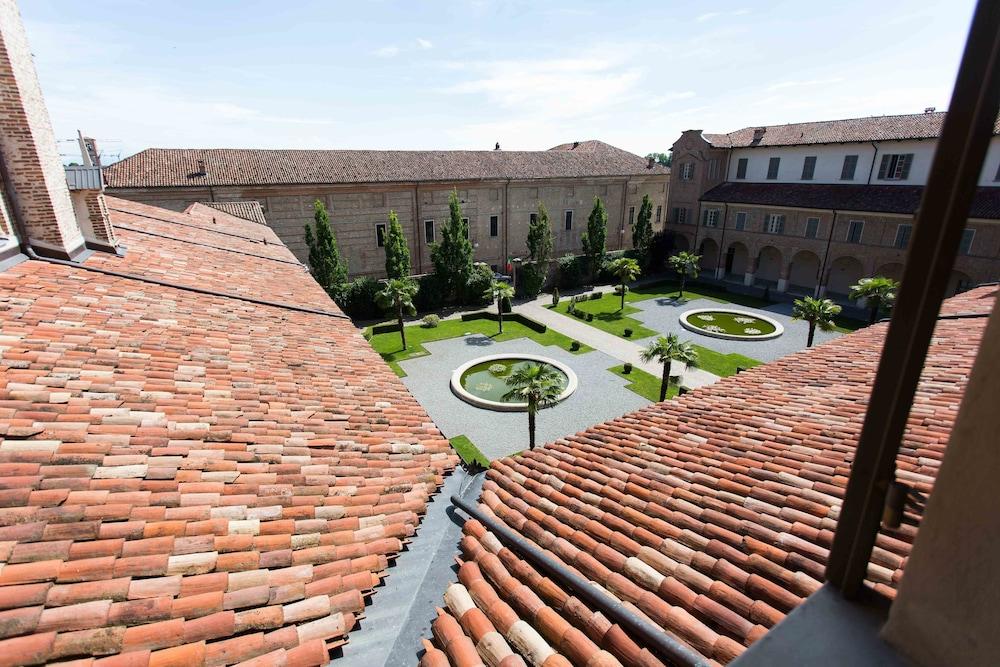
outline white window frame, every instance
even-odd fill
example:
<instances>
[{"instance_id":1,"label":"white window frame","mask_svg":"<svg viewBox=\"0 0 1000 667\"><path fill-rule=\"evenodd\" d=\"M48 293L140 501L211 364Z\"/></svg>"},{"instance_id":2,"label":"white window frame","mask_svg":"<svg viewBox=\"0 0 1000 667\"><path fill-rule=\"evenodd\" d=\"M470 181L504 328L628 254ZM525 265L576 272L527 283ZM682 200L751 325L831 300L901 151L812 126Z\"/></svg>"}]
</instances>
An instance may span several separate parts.
<instances>
[{"instance_id":1,"label":"white window frame","mask_svg":"<svg viewBox=\"0 0 1000 667\"><path fill-rule=\"evenodd\" d=\"M436 240L436 225L434 219L424 219L424 229L425 245L432 245ZM430 226L430 234L429 237L427 233L428 227L428 223Z\"/></svg>"},{"instance_id":2,"label":"white window frame","mask_svg":"<svg viewBox=\"0 0 1000 667\"><path fill-rule=\"evenodd\" d=\"M717 227L720 210L718 209L705 209L705 216L703 226L710 228L714 228Z\"/></svg>"},{"instance_id":3,"label":"white window frame","mask_svg":"<svg viewBox=\"0 0 1000 667\"><path fill-rule=\"evenodd\" d=\"M744 211L736 211L736 217L734 221L734 231L745 231L747 224L749 221L749 216L748 212Z\"/></svg>"},{"instance_id":4,"label":"white window frame","mask_svg":"<svg viewBox=\"0 0 1000 667\"><path fill-rule=\"evenodd\" d=\"M908 157L912 169L913 153L888 153L883 155L883 159L888 158L888 165L884 176L880 180L893 181L904 180L902 173Z\"/></svg>"},{"instance_id":5,"label":"white window frame","mask_svg":"<svg viewBox=\"0 0 1000 667\"><path fill-rule=\"evenodd\" d=\"M685 207L677 207L677 224L686 224L687 210Z\"/></svg>"},{"instance_id":6,"label":"white window frame","mask_svg":"<svg viewBox=\"0 0 1000 667\"><path fill-rule=\"evenodd\" d=\"M845 242L855 244L860 244L862 243L865 224L864 220L853 219L848 221L848 226L845 238ZM851 241L851 232L856 222L859 226L860 230L856 241Z\"/></svg>"},{"instance_id":7,"label":"white window frame","mask_svg":"<svg viewBox=\"0 0 1000 667\"><path fill-rule=\"evenodd\" d=\"M573 209L565 209L564 214L563 227L564 231L573 231L573 226L575 214Z\"/></svg>"},{"instance_id":8,"label":"white window frame","mask_svg":"<svg viewBox=\"0 0 1000 667\"><path fill-rule=\"evenodd\" d=\"M912 224L908 223L898 223L893 245L893 247L899 249L904 249L908 248L909 241L912 236ZM910 231L906 238L906 243L902 245L899 243L904 229Z\"/></svg>"},{"instance_id":9,"label":"white window frame","mask_svg":"<svg viewBox=\"0 0 1000 667\"><path fill-rule=\"evenodd\" d=\"M681 180L686 181L692 180L693 176L694 162L685 162L681 167Z\"/></svg>"},{"instance_id":10,"label":"white window frame","mask_svg":"<svg viewBox=\"0 0 1000 667\"><path fill-rule=\"evenodd\" d=\"M388 229L387 227L387 223L376 223L375 228L375 233L376 247L381 248L385 248L385 241ZM379 242L379 231L380 227L382 230L382 243Z\"/></svg>"},{"instance_id":11,"label":"white window frame","mask_svg":"<svg viewBox=\"0 0 1000 667\"><path fill-rule=\"evenodd\" d=\"M785 217L784 214L775 214L769 214L765 222L765 231L770 234L782 234L783 230Z\"/></svg>"},{"instance_id":12,"label":"white window frame","mask_svg":"<svg viewBox=\"0 0 1000 667\"><path fill-rule=\"evenodd\" d=\"M814 216L806 218L806 227L804 231L804 237L813 239L818 237L819 231L819 226L821 221L819 217ZM815 233L811 236L809 236L809 226L811 221L815 221Z\"/></svg>"}]
</instances>

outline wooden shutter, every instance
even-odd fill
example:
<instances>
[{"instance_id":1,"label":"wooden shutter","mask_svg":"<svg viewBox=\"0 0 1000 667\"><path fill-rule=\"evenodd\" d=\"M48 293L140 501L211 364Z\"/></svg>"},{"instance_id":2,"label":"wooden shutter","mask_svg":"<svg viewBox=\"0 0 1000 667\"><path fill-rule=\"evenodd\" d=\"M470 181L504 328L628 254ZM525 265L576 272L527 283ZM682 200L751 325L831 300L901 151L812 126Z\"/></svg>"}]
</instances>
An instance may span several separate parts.
<instances>
[{"instance_id":1,"label":"wooden shutter","mask_svg":"<svg viewBox=\"0 0 1000 667\"><path fill-rule=\"evenodd\" d=\"M785 219L785 214L784 216L783 214L779 216L778 233L783 235L784 231Z\"/></svg>"},{"instance_id":2,"label":"wooden shutter","mask_svg":"<svg viewBox=\"0 0 1000 667\"><path fill-rule=\"evenodd\" d=\"M883 155L878 174L878 179L885 180L888 168L890 159L890 155Z\"/></svg>"},{"instance_id":3,"label":"wooden shutter","mask_svg":"<svg viewBox=\"0 0 1000 667\"><path fill-rule=\"evenodd\" d=\"M900 175L900 179L903 180L907 179L910 172L910 169L913 157L913 154L905 154L900 157L903 163L901 169Z\"/></svg>"}]
</instances>

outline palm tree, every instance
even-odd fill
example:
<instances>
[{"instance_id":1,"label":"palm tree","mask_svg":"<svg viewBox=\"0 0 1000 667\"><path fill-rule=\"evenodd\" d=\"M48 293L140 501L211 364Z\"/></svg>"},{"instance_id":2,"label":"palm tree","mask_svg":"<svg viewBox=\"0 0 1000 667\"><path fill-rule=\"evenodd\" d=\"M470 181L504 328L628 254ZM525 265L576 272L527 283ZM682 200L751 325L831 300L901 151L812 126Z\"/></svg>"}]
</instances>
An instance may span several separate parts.
<instances>
[{"instance_id":1,"label":"palm tree","mask_svg":"<svg viewBox=\"0 0 1000 667\"><path fill-rule=\"evenodd\" d=\"M539 410L550 407L555 404L563 390L561 377L557 371L549 365L530 363L522 366L513 371L506 379L507 386L512 388L504 396L504 400L517 400L527 403L528 424L529 432L529 449L533 449L535 445L535 425L536 415Z\"/></svg>"},{"instance_id":2,"label":"palm tree","mask_svg":"<svg viewBox=\"0 0 1000 667\"><path fill-rule=\"evenodd\" d=\"M634 281L640 275L641 271L638 262L634 259L622 257L614 260L610 263L609 269L611 273L617 277L621 287L621 305L620 310L624 310L625 305L626 283Z\"/></svg>"},{"instance_id":3,"label":"palm tree","mask_svg":"<svg viewBox=\"0 0 1000 667\"><path fill-rule=\"evenodd\" d=\"M829 299L821 299L807 296L802 299L795 300L792 313L793 319L805 321L809 323L807 342L807 347L812 347L816 327L823 331L831 331L834 327L833 318L841 312L842 308Z\"/></svg>"},{"instance_id":4,"label":"palm tree","mask_svg":"<svg viewBox=\"0 0 1000 667\"><path fill-rule=\"evenodd\" d=\"M511 285L502 281L495 281L483 296L490 301L496 301L498 310L499 333L503 333L503 304L504 300L509 300L513 298L515 292Z\"/></svg>"},{"instance_id":5,"label":"palm tree","mask_svg":"<svg viewBox=\"0 0 1000 667\"><path fill-rule=\"evenodd\" d=\"M698 353L691 341L681 341L676 334L669 334L665 337L662 336L653 341L641 352L640 357L643 362L658 361L663 364L660 392L660 401L664 401L671 381L678 376L671 376L670 372L673 360L683 364L683 370L698 366Z\"/></svg>"},{"instance_id":6,"label":"palm tree","mask_svg":"<svg viewBox=\"0 0 1000 667\"><path fill-rule=\"evenodd\" d=\"M874 324L881 310L891 310L900 283L890 278L881 276L860 279L857 284L851 286L849 296L851 300L865 299L870 309L870 319L869 324Z\"/></svg>"},{"instance_id":7,"label":"palm tree","mask_svg":"<svg viewBox=\"0 0 1000 667\"><path fill-rule=\"evenodd\" d=\"M683 299L683 293L686 283L687 278L693 278L698 276L701 256L687 251L681 251L667 259L669 267L679 275L680 285L678 300Z\"/></svg>"},{"instance_id":8,"label":"palm tree","mask_svg":"<svg viewBox=\"0 0 1000 667\"><path fill-rule=\"evenodd\" d=\"M375 296L377 305L385 311L392 311L396 314L400 333L403 351L407 348L403 319L404 313L411 316L416 314L416 309L413 303L413 299L418 291L419 287L415 281L406 278L388 279L382 288Z\"/></svg>"}]
</instances>

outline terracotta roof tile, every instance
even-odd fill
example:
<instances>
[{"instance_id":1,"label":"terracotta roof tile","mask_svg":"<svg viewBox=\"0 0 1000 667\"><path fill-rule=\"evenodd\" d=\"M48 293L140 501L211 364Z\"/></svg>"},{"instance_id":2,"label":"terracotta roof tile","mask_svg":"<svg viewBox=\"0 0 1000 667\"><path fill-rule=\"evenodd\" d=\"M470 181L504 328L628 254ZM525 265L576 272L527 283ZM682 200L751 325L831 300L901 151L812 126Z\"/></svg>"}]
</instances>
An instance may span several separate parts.
<instances>
[{"instance_id":1,"label":"terracotta roof tile","mask_svg":"<svg viewBox=\"0 0 1000 667\"><path fill-rule=\"evenodd\" d=\"M290 664L321 665L355 624L354 616L415 527L427 503L457 459L422 409L347 320L233 299L231 294L339 312L268 228L224 214L175 213L109 197L111 215L128 250L123 258L95 253L84 265L140 277L118 277L29 260L0 274L0 570L0 664L49 662L91 656L95 665L230 664L272 654ZM142 281L144 276L220 292L217 297Z\"/></svg>"},{"instance_id":2,"label":"terracotta roof tile","mask_svg":"<svg viewBox=\"0 0 1000 667\"><path fill-rule=\"evenodd\" d=\"M340 183L386 183L506 179L525 180L534 179L669 174L669 169L655 163L651 169L645 158L594 140L576 151L560 147L545 151L460 151L294 150L233 149L147 149L105 168L104 175L109 188L145 188L149 187Z\"/></svg>"},{"instance_id":3,"label":"terracotta roof tile","mask_svg":"<svg viewBox=\"0 0 1000 667\"><path fill-rule=\"evenodd\" d=\"M665 403L656 404L515 457L493 461L481 494L479 507L648 618L712 662L727 664L820 586L886 326L879 324L746 372ZM545 642L535 649L585 664L598 648L625 665L657 664L642 644L573 598L500 543L476 519L465 522L458 581L504 637L518 621L530 625ZM987 318L939 320L897 460L898 475L921 493L929 493L947 441ZM902 527L879 533L868 571L868 585L891 597L900 580L921 517L910 511ZM439 620L424 664L435 665L445 644L461 646L465 635L477 640L477 626L445 620L449 613L460 621L469 611L454 608L446 594L447 611ZM995 304L998 287L986 286L946 301L942 314L988 314ZM521 643L509 642L517 653L530 657Z\"/></svg>"}]
</instances>

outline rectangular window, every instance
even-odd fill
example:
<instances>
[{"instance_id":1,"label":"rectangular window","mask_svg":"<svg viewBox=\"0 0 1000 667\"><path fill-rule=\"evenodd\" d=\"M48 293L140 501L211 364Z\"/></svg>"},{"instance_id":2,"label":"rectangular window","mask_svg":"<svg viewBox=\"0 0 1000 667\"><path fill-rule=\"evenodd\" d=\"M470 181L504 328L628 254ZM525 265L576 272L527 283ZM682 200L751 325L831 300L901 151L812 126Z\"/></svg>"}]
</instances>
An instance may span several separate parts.
<instances>
[{"instance_id":1,"label":"rectangular window","mask_svg":"<svg viewBox=\"0 0 1000 667\"><path fill-rule=\"evenodd\" d=\"M491 215L489 220L490 228L490 237L498 237L498 223L499 219L497 215Z\"/></svg>"},{"instance_id":2,"label":"rectangular window","mask_svg":"<svg viewBox=\"0 0 1000 667\"><path fill-rule=\"evenodd\" d=\"M686 224L687 209L685 208L675 208L675 220L677 224Z\"/></svg>"},{"instance_id":3,"label":"rectangular window","mask_svg":"<svg viewBox=\"0 0 1000 667\"><path fill-rule=\"evenodd\" d=\"M840 180L854 180L859 155L846 155L844 159Z\"/></svg>"},{"instance_id":4,"label":"rectangular window","mask_svg":"<svg viewBox=\"0 0 1000 667\"><path fill-rule=\"evenodd\" d=\"M908 177L913 157L913 153L907 154L889 154L883 155L880 165L878 175L878 180L906 180Z\"/></svg>"},{"instance_id":5,"label":"rectangular window","mask_svg":"<svg viewBox=\"0 0 1000 667\"><path fill-rule=\"evenodd\" d=\"M767 233L774 234L782 234L784 230L784 226L785 216L782 214L770 214L767 219L766 228Z\"/></svg>"},{"instance_id":6,"label":"rectangular window","mask_svg":"<svg viewBox=\"0 0 1000 667\"><path fill-rule=\"evenodd\" d=\"M853 243L857 244L861 242L863 232L864 222L859 220L850 220L846 240L849 243Z\"/></svg>"},{"instance_id":7,"label":"rectangular window","mask_svg":"<svg viewBox=\"0 0 1000 667\"><path fill-rule=\"evenodd\" d=\"M635 219L635 206L630 206L628 214L628 222L630 226L634 225Z\"/></svg>"},{"instance_id":8,"label":"rectangular window","mask_svg":"<svg viewBox=\"0 0 1000 667\"><path fill-rule=\"evenodd\" d=\"M464 236L467 241L470 237L470 227L469 218L462 218Z\"/></svg>"},{"instance_id":9,"label":"rectangular window","mask_svg":"<svg viewBox=\"0 0 1000 667\"><path fill-rule=\"evenodd\" d=\"M376 225L376 235L377 247L381 248L385 247L386 223L380 223Z\"/></svg>"},{"instance_id":10,"label":"rectangular window","mask_svg":"<svg viewBox=\"0 0 1000 667\"><path fill-rule=\"evenodd\" d=\"M816 156L806 156L804 160L801 180L813 180L817 158Z\"/></svg>"},{"instance_id":11,"label":"rectangular window","mask_svg":"<svg viewBox=\"0 0 1000 667\"><path fill-rule=\"evenodd\" d=\"M735 222L735 231L745 231L748 215L746 212L737 212Z\"/></svg>"},{"instance_id":12,"label":"rectangular window","mask_svg":"<svg viewBox=\"0 0 1000 667\"><path fill-rule=\"evenodd\" d=\"M908 246L912 231L912 225L908 224L900 224L897 228L896 236L894 242L894 247L901 249L906 249Z\"/></svg>"},{"instance_id":13,"label":"rectangular window","mask_svg":"<svg viewBox=\"0 0 1000 667\"><path fill-rule=\"evenodd\" d=\"M966 229L963 232L960 244L959 253L961 255L967 255L971 254L971 248L976 230Z\"/></svg>"},{"instance_id":14,"label":"rectangular window","mask_svg":"<svg viewBox=\"0 0 1000 667\"><path fill-rule=\"evenodd\" d=\"M748 158L739 158L738 160L736 178L739 179L745 179L747 174L748 162Z\"/></svg>"},{"instance_id":15,"label":"rectangular window","mask_svg":"<svg viewBox=\"0 0 1000 667\"><path fill-rule=\"evenodd\" d=\"M657 205L655 221L658 225L661 221L662 211L662 206Z\"/></svg>"},{"instance_id":16,"label":"rectangular window","mask_svg":"<svg viewBox=\"0 0 1000 667\"><path fill-rule=\"evenodd\" d=\"M681 180L688 181L693 180L694 167L694 163L690 162L681 165Z\"/></svg>"},{"instance_id":17,"label":"rectangular window","mask_svg":"<svg viewBox=\"0 0 1000 667\"><path fill-rule=\"evenodd\" d=\"M703 217L703 226L708 227L717 227L719 214L719 209L705 209Z\"/></svg>"},{"instance_id":18,"label":"rectangular window","mask_svg":"<svg viewBox=\"0 0 1000 667\"><path fill-rule=\"evenodd\" d=\"M780 162L780 157L773 157L769 159L767 175L767 180L773 180L777 179Z\"/></svg>"},{"instance_id":19,"label":"rectangular window","mask_svg":"<svg viewBox=\"0 0 1000 667\"><path fill-rule=\"evenodd\" d=\"M715 159L709 160L709 178L714 179L718 176L719 166L719 160Z\"/></svg>"},{"instance_id":20,"label":"rectangular window","mask_svg":"<svg viewBox=\"0 0 1000 667\"><path fill-rule=\"evenodd\" d=\"M573 227L573 216L574 212L571 210L566 210L564 217L564 229L567 231L571 231Z\"/></svg>"},{"instance_id":21,"label":"rectangular window","mask_svg":"<svg viewBox=\"0 0 1000 667\"><path fill-rule=\"evenodd\" d=\"M530 213L529 216L529 224L535 224L537 221L537 213Z\"/></svg>"},{"instance_id":22,"label":"rectangular window","mask_svg":"<svg viewBox=\"0 0 1000 667\"><path fill-rule=\"evenodd\" d=\"M805 238L816 238L818 233L818 227L820 222L819 218L811 217L806 220Z\"/></svg>"},{"instance_id":23,"label":"rectangular window","mask_svg":"<svg viewBox=\"0 0 1000 667\"><path fill-rule=\"evenodd\" d=\"M434 220L424 220L425 232L425 243L429 245L435 243L435 235Z\"/></svg>"}]
</instances>

